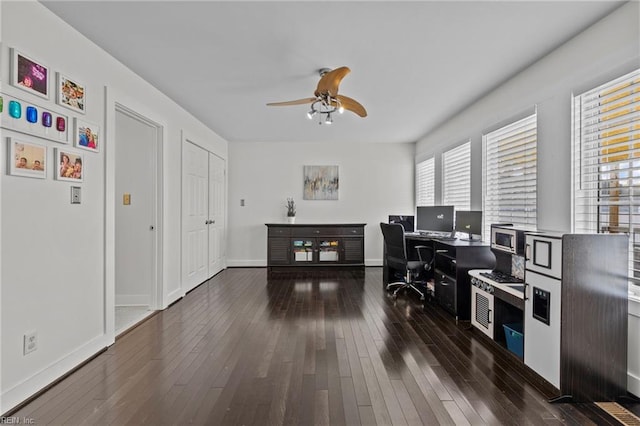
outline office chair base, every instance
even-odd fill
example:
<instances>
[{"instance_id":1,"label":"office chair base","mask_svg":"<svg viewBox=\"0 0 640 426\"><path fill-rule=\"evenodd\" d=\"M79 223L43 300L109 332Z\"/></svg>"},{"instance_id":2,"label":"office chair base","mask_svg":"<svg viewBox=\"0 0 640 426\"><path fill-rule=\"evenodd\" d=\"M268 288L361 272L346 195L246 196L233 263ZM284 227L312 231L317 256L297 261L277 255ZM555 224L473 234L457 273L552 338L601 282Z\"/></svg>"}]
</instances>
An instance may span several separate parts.
<instances>
[{"instance_id":1,"label":"office chair base","mask_svg":"<svg viewBox=\"0 0 640 426\"><path fill-rule=\"evenodd\" d=\"M411 283L403 282L394 282L386 285L386 290L388 291L392 289L397 286L396 290L392 294L393 297L397 297L397 295L401 290L405 289L409 289L413 290L420 295L420 301L425 301L425 294L417 287Z\"/></svg>"}]
</instances>

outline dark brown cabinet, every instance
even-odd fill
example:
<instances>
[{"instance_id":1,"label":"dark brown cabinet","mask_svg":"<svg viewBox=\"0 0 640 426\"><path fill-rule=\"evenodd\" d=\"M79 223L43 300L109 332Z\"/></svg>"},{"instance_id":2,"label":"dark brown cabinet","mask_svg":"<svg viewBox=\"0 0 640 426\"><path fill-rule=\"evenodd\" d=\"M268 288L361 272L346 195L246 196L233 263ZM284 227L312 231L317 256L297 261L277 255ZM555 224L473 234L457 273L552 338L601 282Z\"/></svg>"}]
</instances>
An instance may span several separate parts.
<instances>
[{"instance_id":1,"label":"dark brown cabinet","mask_svg":"<svg viewBox=\"0 0 640 426\"><path fill-rule=\"evenodd\" d=\"M364 224L266 224L268 229L267 256L267 265L270 271L277 270L284 270L295 267L342 266L364 266Z\"/></svg>"}]
</instances>

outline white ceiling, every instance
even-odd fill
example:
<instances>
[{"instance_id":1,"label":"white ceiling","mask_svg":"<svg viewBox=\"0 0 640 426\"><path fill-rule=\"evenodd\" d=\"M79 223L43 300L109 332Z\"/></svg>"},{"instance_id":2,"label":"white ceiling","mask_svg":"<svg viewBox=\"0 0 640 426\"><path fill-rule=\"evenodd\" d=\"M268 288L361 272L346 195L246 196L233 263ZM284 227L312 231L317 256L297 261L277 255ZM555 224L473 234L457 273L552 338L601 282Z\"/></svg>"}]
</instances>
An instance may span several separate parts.
<instances>
[{"instance_id":1,"label":"white ceiling","mask_svg":"<svg viewBox=\"0 0 640 426\"><path fill-rule=\"evenodd\" d=\"M171 98L228 141L365 142L414 142L444 120L583 30L622 4L618 1L372 1L335 2L305 1L225 1L60 1L40 0L52 11ZM306 119L307 106L269 107L265 103L311 97L319 79L318 68L349 66L352 72L341 81L340 93L358 100L367 108L369 116L363 119L350 112L336 118L332 127Z\"/></svg>"}]
</instances>

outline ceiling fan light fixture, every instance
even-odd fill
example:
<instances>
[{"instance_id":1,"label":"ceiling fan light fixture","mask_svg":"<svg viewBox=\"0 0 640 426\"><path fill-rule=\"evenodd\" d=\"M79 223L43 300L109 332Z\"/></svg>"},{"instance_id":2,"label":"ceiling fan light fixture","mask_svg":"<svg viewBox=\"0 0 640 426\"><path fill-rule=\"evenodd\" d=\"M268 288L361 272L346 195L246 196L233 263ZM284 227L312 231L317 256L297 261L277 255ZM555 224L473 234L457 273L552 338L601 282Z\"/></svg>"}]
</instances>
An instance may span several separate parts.
<instances>
[{"instance_id":1,"label":"ceiling fan light fixture","mask_svg":"<svg viewBox=\"0 0 640 426\"><path fill-rule=\"evenodd\" d=\"M331 114L330 112L326 114L326 118L325 119L324 124L331 125L333 123L333 119Z\"/></svg>"}]
</instances>

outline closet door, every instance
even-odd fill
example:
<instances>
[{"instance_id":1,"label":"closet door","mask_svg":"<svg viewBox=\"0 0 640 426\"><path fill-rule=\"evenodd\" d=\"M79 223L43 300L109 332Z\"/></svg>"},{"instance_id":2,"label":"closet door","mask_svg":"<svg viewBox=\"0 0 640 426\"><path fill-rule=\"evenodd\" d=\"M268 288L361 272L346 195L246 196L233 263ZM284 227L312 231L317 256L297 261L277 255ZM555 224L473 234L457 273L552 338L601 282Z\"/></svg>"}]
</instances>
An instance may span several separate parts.
<instances>
[{"instance_id":1,"label":"closet door","mask_svg":"<svg viewBox=\"0 0 640 426\"><path fill-rule=\"evenodd\" d=\"M182 283L185 293L209 278L208 261L209 219L208 215L209 201L209 178L208 174L209 162L209 152L189 142L184 142L183 146L182 221L183 226L182 235Z\"/></svg>"},{"instance_id":2,"label":"closet door","mask_svg":"<svg viewBox=\"0 0 640 426\"><path fill-rule=\"evenodd\" d=\"M225 225L226 221L225 212L225 186L226 173L225 160L214 154L209 153L209 195L208 240L209 247L208 258L208 273L209 277L214 275L219 272L224 268L223 262L225 242Z\"/></svg>"}]
</instances>

